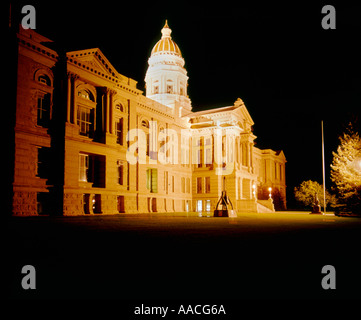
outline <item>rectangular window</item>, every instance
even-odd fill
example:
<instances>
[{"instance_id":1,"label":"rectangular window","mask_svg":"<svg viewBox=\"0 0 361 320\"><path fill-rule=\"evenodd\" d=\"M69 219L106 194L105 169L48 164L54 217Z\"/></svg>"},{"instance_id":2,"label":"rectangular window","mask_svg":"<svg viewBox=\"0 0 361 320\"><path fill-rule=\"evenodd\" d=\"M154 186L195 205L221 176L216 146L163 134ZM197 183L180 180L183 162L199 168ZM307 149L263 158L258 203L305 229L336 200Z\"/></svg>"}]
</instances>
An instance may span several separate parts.
<instances>
[{"instance_id":1,"label":"rectangular window","mask_svg":"<svg viewBox=\"0 0 361 320\"><path fill-rule=\"evenodd\" d=\"M49 149L45 147L37 147L37 160L35 170L35 175L38 177L43 178L47 178L48 176L48 166L47 168L49 161L47 156L48 154L47 153Z\"/></svg>"},{"instance_id":2,"label":"rectangular window","mask_svg":"<svg viewBox=\"0 0 361 320\"><path fill-rule=\"evenodd\" d=\"M167 92L168 94L172 94L173 92L173 86L171 85L167 85Z\"/></svg>"},{"instance_id":3,"label":"rectangular window","mask_svg":"<svg viewBox=\"0 0 361 320\"><path fill-rule=\"evenodd\" d=\"M197 177L197 185L196 183L197 187L197 193L202 193L202 179L201 177Z\"/></svg>"},{"instance_id":4,"label":"rectangular window","mask_svg":"<svg viewBox=\"0 0 361 320\"><path fill-rule=\"evenodd\" d=\"M48 127L50 118L50 111L51 99L51 95L52 94L48 93L43 95L38 96L37 101L37 125L44 127Z\"/></svg>"},{"instance_id":5,"label":"rectangular window","mask_svg":"<svg viewBox=\"0 0 361 320\"><path fill-rule=\"evenodd\" d=\"M148 188L151 193L156 193L159 191L157 190L158 180L157 169L147 169L146 174L146 179L147 177L146 184L147 190Z\"/></svg>"},{"instance_id":6,"label":"rectangular window","mask_svg":"<svg viewBox=\"0 0 361 320\"><path fill-rule=\"evenodd\" d=\"M116 124L116 128L117 144L118 144L122 146L123 144L123 118L121 118Z\"/></svg>"},{"instance_id":7,"label":"rectangular window","mask_svg":"<svg viewBox=\"0 0 361 320\"><path fill-rule=\"evenodd\" d=\"M199 149L198 152L197 167L200 168L202 167L203 157L203 150L201 149Z\"/></svg>"},{"instance_id":8,"label":"rectangular window","mask_svg":"<svg viewBox=\"0 0 361 320\"><path fill-rule=\"evenodd\" d=\"M91 137L93 136L93 124L94 118L93 114L94 114L93 109L86 108L82 107L79 106L77 112L77 124L79 127L79 134L84 136Z\"/></svg>"},{"instance_id":9,"label":"rectangular window","mask_svg":"<svg viewBox=\"0 0 361 320\"><path fill-rule=\"evenodd\" d=\"M275 175L275 179L277 179L277 165L276 161L274 167Z\"/></svg>"},{"instance_id":10,"label":"rectangular window","mask_svg":"<svg viewBox=\"0 0 361 320\"><path fill-rule=\"evenodd\" d=\"M207 148L206 151L206 167L210 167L212 164L212 150L209 148Z\"/></svg>"},{"instance_id":11,"label":"rectangular window","mask_svg":"<svg viewBox=\"0 0 361 320\"><path fill-rule=\"evenodd\" d=\"M205 177L205 191L206 193L210 193L210 177Z\"/></svg>"},{"instance_id":12,"label":"rectangular window","mask_svg":"<svg viewBox=\"0 0 361 320\"><path fill-rule=\"evenodd\" d=\"M185 193L185 179L183 176L181 179L181 192L184 193Z\"/></svg>"},{"instance_id":13,"label":"rectangular window","mask_svg":"<svg viewBox=\"0 0 361 320\"><path fill-rule=\"evenodd\" d=\"M146 155L149 156L150 152L150 137L148 132L146 135Z\"/></svg>"},{"instance_id":14,"label":"rectangular window","mask_svg":"<svg viewBox=\"0 0 361 320\"><path fill-rule=\"evenodd\" d=\"M158 94L159 92L159 86L154 86L153 89L153 94Z\"/></svg>"},{"instance_id":15,"label":"rectangular window","mask_svg":"<svg viewBox=\"0 0 361 320\"><path fill-rule=\"evenodd\" d=\"M282 164L280 164L279 167L279 178L282 182Z\"/></svg>"},{"instance_id":16,"label":"rectangular window","mask_svg":"<svg viewBox=\"0 0 361 320\"><path fill-rule=\"evenodd\" d=\"M197 200L197 212L202 212L203 208L202 207L202 200Z\"/></svg>"},{"instance_id":17,"label":"rectangular window","mask_svg":"<svg viewBox=\"0 0 361 320\"><path fill-rule=\"evenodd\" d=\"M80 181L88 182L88 178L89 160L89 156L85 154L79 154L79 181Z\"/></svg>"},{"instance_id":18,"label":"rectangular window","mask_svg":"<svg viewBox=\"0 0 361 320\"><path fill-rule=\"evenodd\" d=\"M164 189L166 192L167 194L168 192L168 173L166 170L164 173Z\"/></svg>"},{"instance_id":19,"label":"rectangular window","mask_svg":"<svg viewBox=\"0 0 361 320\"><path fill-rule=\"evenodd\" d=\"M205 207L207 208L205 208L207 212L210 212L211 210L211 200L206 200L206 202Z\"/></svg>"},{"instance_id":20,"label":"rectangular window","mask_svg":"<svg viewBox=\"0 0 361 320\"><path fill-rule=\"evenodd\" d=\"M124 168L123 164L119 163L121 164L118 164L118 183L119 185L123 185L124 172Z\"/></svg>"}]
</instances>

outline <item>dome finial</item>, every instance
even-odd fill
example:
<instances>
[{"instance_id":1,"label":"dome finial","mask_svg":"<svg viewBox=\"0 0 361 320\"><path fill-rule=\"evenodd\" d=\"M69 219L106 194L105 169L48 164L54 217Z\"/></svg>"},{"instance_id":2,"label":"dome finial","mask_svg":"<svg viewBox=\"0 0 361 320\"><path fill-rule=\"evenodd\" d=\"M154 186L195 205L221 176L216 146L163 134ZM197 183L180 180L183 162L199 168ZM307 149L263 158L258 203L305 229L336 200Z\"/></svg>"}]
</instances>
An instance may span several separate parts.
<instances>
[{"instance_id":1,"label":"dome finial","mask_svg":"<svg viewBox=\"0 0 361 320\"><path fill-rule=\"evenodd\" d=\"M172 31L169 27L168 25L168 21L166 19L165 24L161 31L162 35L162 39L166 38L170 38L171 40L171 36L170 35Z\"/></svg>"}]
</instances>

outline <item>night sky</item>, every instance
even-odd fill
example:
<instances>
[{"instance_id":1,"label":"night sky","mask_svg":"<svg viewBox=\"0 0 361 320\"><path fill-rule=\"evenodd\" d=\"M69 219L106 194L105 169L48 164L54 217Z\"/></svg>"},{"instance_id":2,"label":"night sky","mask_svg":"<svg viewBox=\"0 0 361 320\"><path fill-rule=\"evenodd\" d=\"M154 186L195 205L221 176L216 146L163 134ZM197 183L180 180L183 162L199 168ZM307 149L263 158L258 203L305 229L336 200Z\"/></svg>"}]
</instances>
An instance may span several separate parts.
<instances>
[{"instance_id":1,"label":"night sky","mask_svg":"<svg viewBox=\"0 0 361 320\"><path fill-rule=\"evenodd\" d=\"M339 135L352 115L361 115L361 64L360 60L361 18L361 5L355 6L335 1L314 1L310 4L284 2L277 4L272 1L268 3L233 1L229 4L209 1L190 5L183 1L131 1L131 5L123 1L104 1L50 1L44 2L32 1L37 13L37 32L55 41L55 45L67 51L99 47L118 72L138 81L138 88L144 91L144 78L151 49L161 36L160 31L166 19L172 31L172 38L179 46L186 63L189 79L188 93L195 111L232 105L238 97L242 99L255 123L254 130L258 147L284 151L288 162L286 168L288 199L291 204L294 187L305 180L311 179L322 183L321 136L321 120L324 119L325 135L326 175L329 175L332 151L336 151ZM327 3L336 7L336 30L323 30L321 26L321 9ZM13 4L13 12L19 9L24 3ZM329 178L326 183L330 186Z\"/></svg>"}]
</instances>

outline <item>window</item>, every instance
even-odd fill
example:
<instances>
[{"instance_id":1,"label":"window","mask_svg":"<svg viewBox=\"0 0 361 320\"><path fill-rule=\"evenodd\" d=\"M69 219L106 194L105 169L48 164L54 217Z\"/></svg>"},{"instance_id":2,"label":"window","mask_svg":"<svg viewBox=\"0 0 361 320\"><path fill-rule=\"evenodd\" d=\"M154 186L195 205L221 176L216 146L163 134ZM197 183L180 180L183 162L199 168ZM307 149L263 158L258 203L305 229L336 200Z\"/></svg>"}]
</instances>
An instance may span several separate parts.
<instances>
[{"instance_id":1,"label":"window","mask_svg":"<svg viewBox=\"0 0 361 320\"><path fill-rule=\"evenodd\" d=\"M186 188L186 192L189 193L190 193L191 186L190 185L190 178L187 178Z\"/></svg>"},{"instance_id":2,"label":"window","mask_svg":"<svg viewBox=\"0 0 361 320\"><path fill-rule=\"evenodd\" d=\"M93 95L89 90L83 89L79 91L78 92L78 96L84 99L93 101L94 102L95 100Z\"/></svg>"},{"instance_id":3,"label":"window","mask_svg":"<svg viewBox=\"0 0 361 320\"><path fill-rule=\"evenodd\" d=\"M197 177L197 193L202 193L202 179L201 177Z\"/></svg>"},{"instance_id":4,"label":"window","mask_svg":"<svg viewBox=\"0 0 361 320\"><path fill-rule=\"evenodd\" d=\"M120 112L124 112L124 109L122 104L118 103L117 105L116 103L116 110L119 110Z\"/></svg>"},{"instance_id":5,"label":"window","mask_svg":"<svg viewBox=\"0 0 361 320\"><path fill-rule=\"evenodd\" d=\"M181 192L184 193L185 193L185 179L183 176L181 179Z\"/></svg>"},{"instance_id":6,"label":"window","mask_svg":"<svg viewBox=\"0 0 361 320\"><path fill-rule=\"evenodd\" d=\"M85 154L80 154L79 157L79 181L88 182L88 178L89 160L89 156Z\"/></svg>"},{"instance_id":7,"label":"window","mask_svg":"<svg viewBox=\"0 0 361 320\"><path fill-rule=\"evenodd\" d=\"M159 86L154 86L153 89L153 94L158 94L159 92Z\"/></svg>"},{"instance_id":8,"label":"window","mask_svg":"<svg viewBox=\"0 0 361 320\"><path fill-rule=\"evenodd\" d=\"M173 86L171 85L167 85L167 92L168 94L172 94L173 92Z\"/></svg>"},{"instance_id":9,"label":"window","mask_svg":"<svg viewBox=\"0 0 361 320\"><path fill-rule=\"evenodd\" d=\"M50 118L51 95L50 93L45 93L47 94L40 94L37 99L37 125L44 127L48 127Z\"/></svg>"},{"instance_id":10,"label":"window","mask_svg":"<svg viewBox=\"0 0 361 320\"><path fill-rule=\"evenodd\" d=\"M79 154L79 181L89 182L93 183L92 187L105 188L105 156L100 155L88 154Z\"/></svg>"},{"instance_id":11,"label":"window","mask_svg":"<svg viewBox=\"0 0 361 320\"><path fill-rule=\"evenodd\" d=\"M205 177L205 191L206 193L210 193L210 177Z\"/></svg>"},{"instance_id":12,"label":"window","mask_svg":"<svg viewBox=\"0 0 361 320\"><path fill-rule=\"evenodd\" d=\"M149 156L150 154L150 136L148 132L146 135L146 155Z\"/></svg>"},{"instance_id":13,"label":"window","mask_svg":"<svg viewBox=\"0 0 361 320\"><path fill-rule=\"evenodd\" d=\"M43 74L41 76L40 74L38 78L38 82L40 82L42 84L49 86L51 86L51 81L49 77L47 75Z\"/></svg>"},{"instance_id":14,"label":"window","mask_svg":"<svg viewBox=\"0 0 361 320\"><path fill-rule=\"evenodd\" d=\"M117 140L117 144L122 145L123 145L123 118L121 118L116 124L116 132Z\"/></svg>"},{"instance_id":15,"label":"window","mask_svg":"<svg viewBox=\"0 0 361 320\"><path fill-rule=\"evenodd\" d=\"M149 122L146 120L142 120L141 125L141 126L145 128L149 128Z\"/></svg>"},{"instance_id":16,"label":"window","mask_svg":"<svg viewBox=\"0 0 361 320\"><path fill-rule=\"evenodd\" d=\"M37 160L35 170L35 175L38 177L42 178L46 178L48 177L48 173L47 166L48 162L47 153L49 149L45 147L37 147Z\"/></svg>"},{"instance_id":17,"label":"window","mask_svg":"<svg viewBox=\"0 0 361 320\"><path fill-rule=\"evenodd\" d=\"M197 212L202 212L202 200L197 200Z\"/></svg>"},{"instance_id":18,"label":"window","mask_svg":"<svg viewBox=\"0 0 361 320\"><path fill-rule=\"evenodd\" d=\"M207 212L210 212L211 210L211 200L206 200L205 208Z\"/></svg>"},{"instance_id":19,"label":"window","mask_svg":"<svg viewBox=\"0 0 361 320\"><path fill-rule=\"evenodd\" d=\"M166 192L167 194L168 192L168 171L165 171L164 174L164 189Z\"/></svg>"},{"instance_id":20,"label":"window","mask_svg":"<svg viewBox=\"0 0 361 320\"><path fill-rule=\"evenodd\" d=\"M200 168L202 167L203 150L201 149L199 149L197 153L198 157L197 162L197 167Z\"/></svg>"},{"instance_id":21,"label":"window","mask_svg":"<svg viewBox=\"0 0 361 320\"><path fill-rule=\"evenodd\" d=\"M123 185L124 172L124 168L123 164L118 161L118 183L119 185Z\"/></svg>"},{"instance_id":22,"label":"window","mask_svg":"<svg viewBox=\"0 0 361 320\"><path fill-rule=\"evenodd\" d=\"M206 167L211 167L212 163L212 150L209 148L207 148L206 151Z\"/></svg>"},{"instance_id":23,"label":"window","mask_svg":"<svg viewBox=\"0 0 361 320\"><path fill-rule=\"evenodd\" d=\"M280 164L280 180L282 180L282 164Z\"/></svg>"},{"instance_id":24,"label":"window","mask_svg":"<svg viewBox=\"0 0 361 320\"><path fill-rule=\"evenodd\" d=\"M184 95L184 90L182 86L180 89L180 95Z\"/></svg>"},{"instance_id":25,"label":"window","mask_svg":"<svg viewBox=\"0 0 361 320\"><path fill-rule=\"evenodd\" d=\"M275 179L277 179L277 165L276 161L274 167L275 175Z\"/></svg>"},{"instance_id":26,"label":"window","mask_svg":"<svg viewBox=\"0 0 361 320\"><path fill-rule=\"evenodd\" d=\"M151 193L157 193L157 184L158 180L157 173L157 169L147 169L146 174L146 188L149 189Z\"/></svg>"},{"instance_id":27,"label":"window","mask_svg":"<svg viewBox=\"0 0 361 320\"><path fill-rule=\"evenodd\" d=\"M77 112L77 124L79 127L79 134L84 136L91 137L93 136L93 118L94 110L92 109L87 108L79 106Z\"/></svg>"}]
</instances>

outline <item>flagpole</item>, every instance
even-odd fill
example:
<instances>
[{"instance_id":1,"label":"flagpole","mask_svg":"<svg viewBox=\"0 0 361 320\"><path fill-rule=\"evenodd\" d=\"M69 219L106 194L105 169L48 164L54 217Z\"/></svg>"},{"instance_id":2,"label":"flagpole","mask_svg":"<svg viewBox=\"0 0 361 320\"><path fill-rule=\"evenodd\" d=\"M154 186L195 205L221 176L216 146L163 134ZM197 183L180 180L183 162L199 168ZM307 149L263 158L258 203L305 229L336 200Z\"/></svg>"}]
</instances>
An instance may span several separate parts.
<instances>
[{"instance_id":1,"label":"flagpole","mask_svg":"<svg viewBox=\"0 0 361 320\"><path fill-rule=\"evenodd\" d=\"M323 180L323 186L324 204L324 214L326 214L326 194L325 177L325 164L324 147L324 133L323 124L323 120L321 121L322 139L322 162Z\"/></svg>"}]
</instances>

